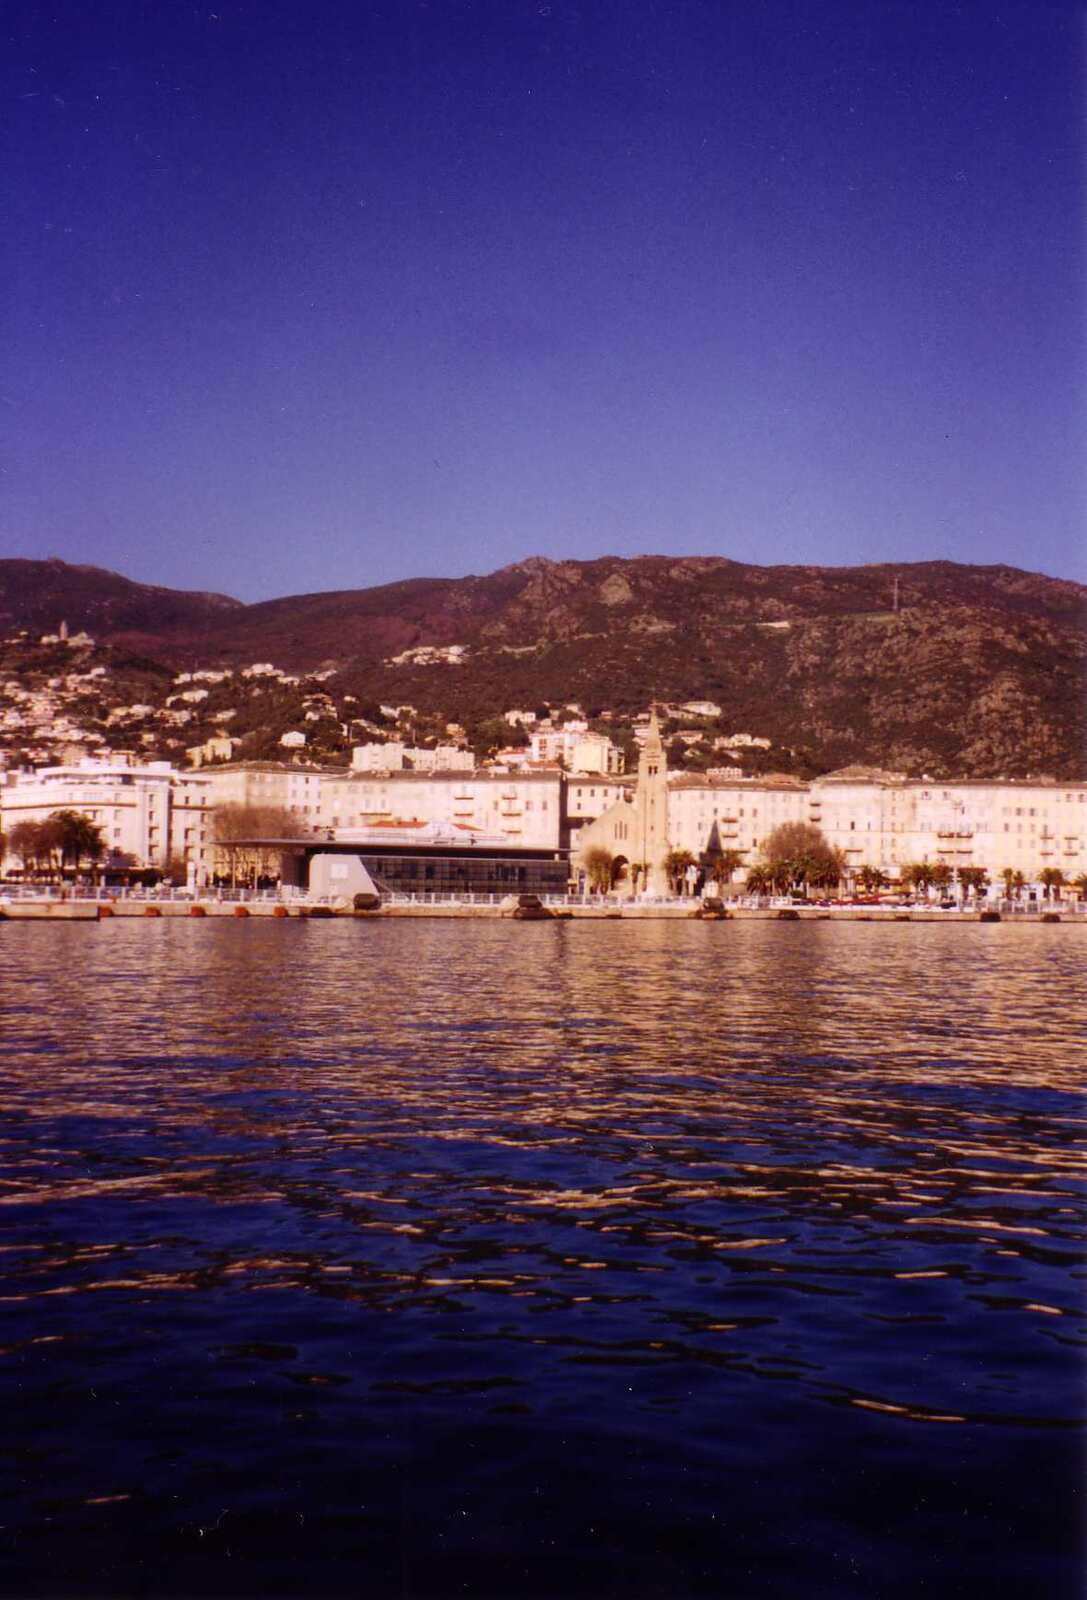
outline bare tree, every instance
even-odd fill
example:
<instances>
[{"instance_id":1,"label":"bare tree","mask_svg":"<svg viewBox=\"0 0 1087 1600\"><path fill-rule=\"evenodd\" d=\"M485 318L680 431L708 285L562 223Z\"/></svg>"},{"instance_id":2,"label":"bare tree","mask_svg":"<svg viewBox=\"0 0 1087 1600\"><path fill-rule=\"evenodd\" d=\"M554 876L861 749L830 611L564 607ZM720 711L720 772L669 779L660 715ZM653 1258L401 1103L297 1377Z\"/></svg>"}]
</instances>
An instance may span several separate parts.
<instances>
[{"instance_id":1,"label":"bare tree","mask_svg":"<svg viewBox=\"0 0 1087 1600\"><path fill-rule=\"evenodd\" d=\"M587 852L584 862L590 886L600 892L606 892L610 889L612 880L613 854L603 847L595 847Z\"/></svg>"},{"instance_id":2,"label":"bare tree","mask_svg":"<svg viewBox=\"0 0 1087 1600\"><path fill-rule=\"evenodd\" d=\"M219 851L226 857L232 883L240 876L251 879L271 871L277 851L265 841L304 838L311 833L310 825L289 808L269 805L226 804L217 807L214 816L214 839Z\"/></svg>"}]
</instances>

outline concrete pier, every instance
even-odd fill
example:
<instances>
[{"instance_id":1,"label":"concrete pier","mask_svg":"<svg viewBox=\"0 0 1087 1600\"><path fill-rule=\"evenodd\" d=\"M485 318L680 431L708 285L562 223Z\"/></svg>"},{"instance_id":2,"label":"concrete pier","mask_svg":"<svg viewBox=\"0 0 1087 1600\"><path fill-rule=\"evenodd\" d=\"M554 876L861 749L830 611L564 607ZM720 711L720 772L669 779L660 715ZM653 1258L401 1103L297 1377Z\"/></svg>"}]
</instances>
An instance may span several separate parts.
<instances>
[{"instance_id":1,"label":"concrete pier","mask_svg":"<svg viewBox=\"0 0 1087 1600\"><path fill-rule=\"evenodd\" d=\"M379 920L389 918L456 920L512 920L513 908L508 904L391 902L369 911L355 912L350 904L327 905L267 900L155 900L131 899L71 900L31 898L0 902L0 921L92 921L135 917L148 922L181 918L199 920L225 918L241 921L251 918ZM783 908L791 912L790 921L901 923L975 923L981 919L982 910L944 911L933 908L856 907L826 908L805 905L756 907L728 905L722 921L779 921ZM664 903L575 903L550 906L551 920L605 921L694 920L700 903L693 901ZM1057 923L1061 926L1087 928L1087 914L1064 907L1042 906L1030 912L1003 914L1003 925Z\"/></svg>"},{"instance_id":2,"label":"concrete pier","mask_svg":"<svg viewBox=\"0 0 1087 1600\"><path fill-rule=\"evenodd\" d=\"M68 901L28 900L24 901L9 901L0 903L0 920L30 920L59 922L78 921L97 921L99 913L97 901Z\"/></svg>"}]
</instances>

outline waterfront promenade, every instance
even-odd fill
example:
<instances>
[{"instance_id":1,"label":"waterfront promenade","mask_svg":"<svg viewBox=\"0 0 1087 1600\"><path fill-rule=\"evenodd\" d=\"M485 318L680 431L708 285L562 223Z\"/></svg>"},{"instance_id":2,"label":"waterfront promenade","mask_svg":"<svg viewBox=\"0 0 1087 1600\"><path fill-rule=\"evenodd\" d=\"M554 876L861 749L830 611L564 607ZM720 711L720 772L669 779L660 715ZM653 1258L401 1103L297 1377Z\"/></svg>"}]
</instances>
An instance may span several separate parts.
<instances>
[{"instance_id":1,"label":"waterfront promenade","mask_svg":"<svg viewBox=\"0 0 1087 1600\"><path fill-rule=\"evenodd\" d=\"M109 917L144 918L208 917L345 918L451 918L493 920L511 917L517 905L517 896L479 895L450 896L434 895L383 897L381 906L358 913L349 900L280 891L222 889L199 892L171 890L128 893L80 891L0 895L0 920L95 921ZM793 920L972 923L995 910L1003 921L1022 923L1058 919L1062 925L1087 927L1087 902L1003 900L963 906L868 904L825 904L798 902L787 897L743 896L724 900L728 920L781 920L784 912ZM691 920L703 903L695 897L637 899L593 895L542 897L541 903L554 916L567 919L608 920Z\"/></svg>"}]
</instances>

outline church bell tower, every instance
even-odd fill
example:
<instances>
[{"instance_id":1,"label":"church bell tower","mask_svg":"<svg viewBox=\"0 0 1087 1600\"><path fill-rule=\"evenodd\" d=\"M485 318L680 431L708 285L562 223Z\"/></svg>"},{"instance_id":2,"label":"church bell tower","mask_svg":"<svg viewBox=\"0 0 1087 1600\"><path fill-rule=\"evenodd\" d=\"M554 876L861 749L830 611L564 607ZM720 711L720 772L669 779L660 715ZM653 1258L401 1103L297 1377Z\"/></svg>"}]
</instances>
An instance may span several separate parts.
<instances>
[{"instance_id":1,"label":"church bell tower","mask_svg":"<svg viewBox=\"0 0 1087 1600\"><path fill-rule=\"evenodd\" d=\"M655 705L651 708L649 728L639 756L637 788L634 801L635 811L635 836L632 842L634 855L648 866L646 887L650 895L667 895L669 891L668 879L664 864L670 848L668 838L668 809L667 764Z\"/></svg>"}]
</instances>

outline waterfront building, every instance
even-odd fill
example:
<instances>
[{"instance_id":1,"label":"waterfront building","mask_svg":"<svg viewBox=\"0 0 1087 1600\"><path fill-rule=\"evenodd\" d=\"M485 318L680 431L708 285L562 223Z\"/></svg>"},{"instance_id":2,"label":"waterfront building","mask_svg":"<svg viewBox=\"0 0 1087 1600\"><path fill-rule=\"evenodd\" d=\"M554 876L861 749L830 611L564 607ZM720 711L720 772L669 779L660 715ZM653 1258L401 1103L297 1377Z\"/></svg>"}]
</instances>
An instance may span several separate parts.
<instances>
[{"instance_id":1,"label":"waterfront building","mask_svg":"<svg viewBox=\"0 0 1087 1600\"><path fill-rule=\"evenodd\" d=\"M449 772L326 773L321 775L321 825L337 837L340 831L401 819L408 822L458 825L502 837L507 845L555 851L563 844L563 777L557 768L535 771L499 772L488 770Z\"/></svg>"},{"instance_id":2,"label":"waterfront building","mask_svg":"<svg viewBox=\"0 0 1087 1600\"><path fill-rule=\"evenodd\" d=\"M1046 868L1058 868L1069 883L1087 871L1087 784L1040 780L933 780L857 766L808 781L784 774L748 778L730 773L665 775L658 721L653 715L642 737L637 786L632 796L619 785L567 780L568 841L575 869L583 872L588 850L605 847L614 857L617 884L633 889L627 864L648 860L653 872L671 849L703 857L711 844L739 853L738 882L757 861L769 836L783 823L803 822L817 825L853 874L865 865L878 868L893 882L908 864L924 861L984 869L994 884L1007 869L1035 883Z\"/></svg>"},{"instance_id":3,"label":"waterfront building","mask_svg":"<svg viewBox=\"0 0 1087 1600\"><path fill-rule=\"evenodd\" d=\"M618 883L631 886L631 867L649 861L652 883L663 885L663 863L670 849L704 856L712 838L719 848L739 852L738 885L775 828L784 822L814 822L854 871L872 865L895 881L906 864L922 861L983 868L995 883L1006 869L1036 883L1045 868L1058 868L1069 883L1087 871L1087 784L1037 780L935 780L853 766L808 782L789 775L744 776L724 769L702 774L668 774L657 719L652 716L641 742L637 779L607 772L566 773L554 766L528 764L517 770L427 771L381 767L326 768L274 761L231 762L180 772L164 761L142 763L131 753L86 757L69 764L5 773L0 788L0 826L7 835L20 820L41 821L62 808L82 812L100 828L112 859L163 869L171 859L184 861L199 884L214 872L214 811L221 806L277 808L292 814L296 834L333 842L354 838L358 829L439 827L500 841L502 849L570 858L575 878L588 850L600 845L614 856ZM18 871L22 863L9 851L5 870ZM397 745L362 747L396 754Z\"/></svg>"},{"instance_id":4,"label":"waterfront building","mask_svg":"<svg viewBox=\"0 0 1087 1600\"><path fill-rule=\"evenodd\" d=\"M721 850L740 852L746 866L755 862L764 839L781 823L810 820L810 785L786 775L773 775L750 781L729 773L725 778L684 774L674 776L668 786L668 829L675 849L688 851L697 858L707 850L713 830Z\"/></svg>"},{"instance_id":5,"label":"waterfront building","mask_svg":"<svg viewBox=\"0 0 1087 1600\"><path fill-rule=\"evenodd\" d=\"M340 831L334 839L282 842L282 881L316 892L335 893L337 880L350 881L350 874L336 870L358 862L381 892L420 895L457 895L564 894L568 886L569 864L564 851L515 844L503 833L479 830L464 824L396 820Z\"/></svg>"},{"instance_id":6,"label":"waterfront building","mask_svg":"<svg viewBox=\"0 0 1087 1600\"><path fill-rule=\"evenodd\" d=\"M637 782L632 796L619 798L596 819L579 829L572 865L579 876L587 876L590 853L595 849L607 850L612 856L614 881L623 892L633 893L637 887L654 896L668 893L667 858L671 849L669 813L670 803L667 764L655 708L640 746Z\"/></svg>"},{"instance_id":7,"label":"waterfront building","mask_svg":"<svg viewBox=\"0 0 1087 1600\"><path fill-rule=\"evenodd\" d=\"M233 762L200 770L208 786L213 805L256 806L280 808L294 813L301 827L317 829L327 826L323 786L326 779L339 775L342 770L300 766L292 763L267 761Z\"/></svg>"},{"instance_id":8,"label":"waterfront building","mask_svg":"<svg viewBox=\"0 0 1087 1600\"><path fill-rule=\"evenodd\" d=\"M741 851L744 869L755 863L768 836L783 822L809 822L817 825L853 871L865 865L878 868L894 881L907 864L924 861L983 868L994 882L1006 868L1034 882L1046 867L1057 867L1069 882L1087 870L1087 783L1064 784L1049 780L918 780L873 769L848 768L808 782L784 776L722 781L683 775L669 785L669 830L675 848L703 852L714 822L723 848Z\"/></svg>"},{"instance_id":9,"label":"waterfront building","mask_svg":"<svg viewBox=\"0 0 1087 1600\"><path fill-rule=\"evenodd\" d=\"M87 817L100 831L106 848L103 864L122 863L140 868L164 868L171 859L184 862L194 882L205 882L210 873L212 860L211 794L205 775L178 771L168 762L139 763L131 753L119 752L106 757L85 757L72 764L11 773L0 791L0 828L7 837L19 822L42 822L59 810L71 810ZM4 871L16 870L23 864L9 850Z\"/></svg>"}]
</instances>

